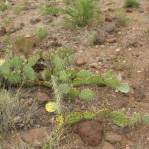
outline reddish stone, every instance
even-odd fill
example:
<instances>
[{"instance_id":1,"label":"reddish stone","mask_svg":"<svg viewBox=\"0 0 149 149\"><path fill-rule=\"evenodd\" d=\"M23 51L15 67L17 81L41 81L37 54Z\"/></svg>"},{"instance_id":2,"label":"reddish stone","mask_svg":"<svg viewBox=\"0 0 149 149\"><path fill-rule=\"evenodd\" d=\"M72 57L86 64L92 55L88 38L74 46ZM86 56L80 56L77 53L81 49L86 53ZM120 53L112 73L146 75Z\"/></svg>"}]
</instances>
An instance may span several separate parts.
<instances>
[{"instance_id":1,"label":"reddish stone","mask_svg":"<svg viewBox=\"0 0 149 149\"><path fill-rule=\"evenodd\" d=\"M101 143L103 134L103 123L101 121L93 120L85 120L87 121L82 121L74 126L74 132L78 134L81 138L83 142L91 146L97 146Z\"/></svg>"}]
</instances>

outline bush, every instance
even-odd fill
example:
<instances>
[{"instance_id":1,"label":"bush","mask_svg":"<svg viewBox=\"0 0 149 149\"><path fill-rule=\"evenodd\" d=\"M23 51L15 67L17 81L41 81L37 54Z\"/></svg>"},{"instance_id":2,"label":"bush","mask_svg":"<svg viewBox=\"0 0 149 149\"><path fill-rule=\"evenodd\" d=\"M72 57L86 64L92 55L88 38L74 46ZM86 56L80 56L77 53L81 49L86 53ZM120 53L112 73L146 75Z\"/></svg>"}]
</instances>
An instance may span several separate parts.
<instances>
[{"instance_id":1,"label":"bush","mask_svg":"<svg viewBox=\"0 0 149 149\"><path fill-rule=\"evenodd\" d=\"M135 8L139 7L139 3L138 0L125 0L125 7L128 7Z\"/></svg>"},{"instance_id":2,"label":"bush","mask_svg":"<svg viewBox=\"0 0 149 149\"><path fill-rule=\"evenodd\" d=\"M67 20L73 24L74 25L78 26L83 27L87 25L93 21L97 15L98 10L97 12L96 4L94 0L76 0L76 2L72 5L74 6L68 6L65 11L65 13L66 13L68 17L67 16Z\"/></svg>"}]
</instances>

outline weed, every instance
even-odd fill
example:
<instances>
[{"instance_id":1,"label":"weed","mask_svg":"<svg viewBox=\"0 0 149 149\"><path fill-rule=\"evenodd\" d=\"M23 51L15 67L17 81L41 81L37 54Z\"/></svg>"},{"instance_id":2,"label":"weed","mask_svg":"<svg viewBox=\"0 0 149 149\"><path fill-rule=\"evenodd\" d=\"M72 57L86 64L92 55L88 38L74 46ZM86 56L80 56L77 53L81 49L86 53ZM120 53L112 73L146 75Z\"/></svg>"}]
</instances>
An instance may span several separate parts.
<instances>
[{"instance_id":1,"label":"weed","mask_svg":"<svg viewBox=\"0 0 149 149\"><path fill-rule=\"evenodd\" d=\"M138 8L140 4L138 0L125 0L125 7L136 8Z\"/></svg>"},{"instance_id":2,"label":"weed","mask_svg":"<svg viewBox=\"0 0 149 149\"><path fill-rule=\"evenodd\" d=\"M19 15L24 9L24 6L20 5L16 5L14 9L15 14Z\"/></svg>"},{"instance_id":3,"label":"weed","mask_svg":"<svg viewBox=\"0 0 149 149\"><path fill-rule=\"evenodd\" d=\"M97 19L97 15L98 11L97 12L96 4L94 0L76 0L73 6L70 6L66 7L65 12L67 15L67 16L66 20L74 25L78 26L83 27L90 24L93 20Z\"/></svg>"},{"instance_id":4,"label":"weed","mask_svg":"<svg viewBox=\"0 0 149 149\"><path fill-rule=\"evenodd\" d=\"M59 142L60 144L60 139L64 132L62 131L64 131L63 128L64 127L59 126L55 128L54 128L49 138L48 144L47 142L42 148L43 149L53 149L58 148Z\"/></svg>"},{"instance_id":5,"label":"weed","mask_svg":"<svg viewBox=\"0 0 149 149\"><path fill-rule=\"evenodd\" d=\"M33 112L35 109L33 107L29 108L28 109L27 105L21 104L19 95L18 94L14 95L10 92L3 89L1 89L0 92L0 133L6 133L10 130L15 129L19 129L25 126L26 127L27 127L32 123L31 121L32 115L33 117Z\"/></svg>"},{"instance_id":6,"label":"weed","mask_svg":"<svg viewBox=\"0 0 149 149\"><path fill-rule=\"evenodd\" d=\"M61 11L61 9L56 7L50 6L44 5L46 6L41 7L41 11L43 15L50 15L55 16L59 15L59 14Z\"/></svg>"},{"instance_id":7,"label":"weed","mask_svg":"<svg viewBox=\"0 0 149 149\"><path fill-rule=\"evenodd\" d=\"M88 89L83 89L85 90L82 90L79 96L81 99L87 102L89 102L93 100L95 95L94 96L94 92L92 90Z\"/></svg>"},{"instance_id":8,"label":"weed","mask_svg":"<svg viewBox=\"0 0 149 149\"><path fill-rule=\"evenodd\" d=\"M117 24L120 26L126 26L129 20L129 19L126 14L124 10L118 10L116 13Z\"/></svg>"},{"instance_id":9,"label":"weed","mask_svg":"<svg viewBox=\"0 0 149 149\"><path fill-rule=\"evenodd\" d=\"M8 4L6 2L2 1L2 3L0 0L0 11L4 11L8 9Z\"/></svg>"},{"instance_id":10,"label":"weed","mask_svg":"<svg viewBox=\"0 0 149 149\"><path fill-rule=\"evenodd\" d=\"M40 42L42 40L46 37L48 33L48 29L46 27L42 27L37 30L36 35Z\"/></svg>"}]
</instances>

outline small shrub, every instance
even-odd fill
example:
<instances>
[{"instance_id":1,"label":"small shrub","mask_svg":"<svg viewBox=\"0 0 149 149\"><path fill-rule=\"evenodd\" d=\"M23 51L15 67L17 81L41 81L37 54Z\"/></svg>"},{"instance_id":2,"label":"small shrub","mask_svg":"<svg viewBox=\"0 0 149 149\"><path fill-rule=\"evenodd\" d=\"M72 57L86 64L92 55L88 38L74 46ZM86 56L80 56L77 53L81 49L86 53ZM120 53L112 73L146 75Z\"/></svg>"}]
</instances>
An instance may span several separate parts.
<instances>
[{"instance_id":1,"label":"small shrub","mask_svg":"<svg viewBox=\"0 0 149 149\"><path fill-rule=\"evenodd\" d=\"M43 15L48 15L57 16L60 12L60 8L55 7L51 6L44 5L46 6L41 7L41 11Z\"/></svg>"},{"instance_id":2,"label":"small shrub","mask_svg":"<svg viewBox=\"0 0 149 149\"><path fill-rule=\"evenodd\" d=\"M96 6L96 4L94 0L76 0L73 6L68 6L68 8L66 8L65 12L67 15L67 21L68 21L74 25L78 26L83 27L87 25L93 21L97 17L97 11L98 13Z\"/></svg>"},{"instance_id":3,"label":"small shrub","mask_svg":"<svg viewBox=\"0 0 149 149\"><path fill-rule=\"evenodd\" d=\"M79 96L81 99L87 102L89 102L93 100L95 95L94 96L94 92L92 90L88 89L83 89L85 90L82 90Z\"/></svg>"},{"instance_id":4,"label":"small shrub","mask_svg":"<svg viewBox=\"0 0 149 149\"><path fill-rule=\"evenodd\" d=\"M140 6L138 5L140 5L138 0L125 0L125 7L136 8Z\"/></svg>"},{"instance_id":5,"label":"small shrub","mask_svg":"<svg viewBox=\"0 0 149 149\"><path fill-rule=\"evenodd\" d=\"M4 2L0 2L0 11L4 11L8 9L8 5Z\"/></svg>"},{"instance_id":6,"label":"small shrub","mask_svg":"<svg viewBox=\"0 0 149 149\"><path fill-rule=\"evenodd\" d=\"M46 27L42 27L38 29L36 33L36 35L39 40L43 40L47 35L48 33L48 29Z\"/></svg>"}]
</instances>

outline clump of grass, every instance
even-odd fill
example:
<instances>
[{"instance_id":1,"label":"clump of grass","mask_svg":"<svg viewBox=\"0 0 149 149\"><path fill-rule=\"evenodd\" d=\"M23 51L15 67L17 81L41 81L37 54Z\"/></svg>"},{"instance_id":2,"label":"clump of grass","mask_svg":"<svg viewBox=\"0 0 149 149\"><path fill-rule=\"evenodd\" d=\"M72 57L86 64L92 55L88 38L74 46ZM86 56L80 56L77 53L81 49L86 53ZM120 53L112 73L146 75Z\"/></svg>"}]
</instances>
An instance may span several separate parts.
<instances>
[{"instance_id":1,"label":"clump of grass","mask_svg":"<svg viewBox=\"0 0 149 149\"><path fill-rule=\"evenodd\" d=\"M33 113L33 109L27 108L27 106L23 104L21 104L20 99L18 94L16 95L14 95L10 92L3 89L1 89L0 92L0 133L6 133L10 130L17 129L19 129L23 127L28 127L32 122L31 123L31 118Z\"/></svg>"},{"instance_id":2,"label":"clump of grass","mask_svg":"<svg viewBox=\"0 0 149 149\"><path fill-rule=\"evenodd\" d=\"M130 8L138 8L140 4L138 0L125 0L125 7Z\"/></svg>"},{"instance_id":3,"label":"clump of grass","mask_svg":"<svg viewBox=\"0 0 149 149\"><path fill-rule=\"evenodd\" d=\"M39 40L43 40L47 35L48 33L48 29L46 27L42 27L38 29L36 33L36 35Z\"/></svg>"},{"instance_id":4,"label":"clump of grass","mask_svg":"<svg viewBox=\"0 0 149 149\"><path fill-rule=\"evenodd\" d=\"M117 10L115 16L116 14L117 24L119 26L126 26L129 20L128 16L127 16L125 11L123 10Z\"/></svg>"},{"instance_id":5,"label":"clump of grass","mask_svg":"<svg viewBox=\"0 0 149 149\"><path fill-rule=\"evenodd\" d=\"M48 15L57 16L60 12L60 8L55 7L51 6L44 5L46 6L41 7L41 11L43 15Z\"/></svg>"},{"instance_id":6,"label":"clump of grass","mask_svg":"<svg viewBox=\"0 0 149 149\"><path fill-rule=\"evenodd\" d=\"M8 4L6 2L2 1L2 3L0 0L0 11L4 11L8 9Z\"/></svg>"},{"instance_id":7,"label":"clump of grass","mask_svg":"<svg viewBox=\"0 0 149 149\"><path fill-rule=\"evenodd\" d=\"M83 100L87 102L89 102L93 100L95 95L94 96L94 92L92 90L88 89L83 89L85 90L82 90L79 97Z\"/></svg>"},{"instance_id":8,"label":"clump of grass","mask_svg":"<svg viewBox=\"0 0 149 149\"><path fill-rule=\"evenodd\" d=\"M98 10L97 9L95 0L76 0L73 5L74 6L68 6L65 11L65 12L67 15L67 16L66 20L76 26L83 27L90 24L90 23L96 19L99 19L97 18L98 14Z\"/></svg>"}]
</instances>

